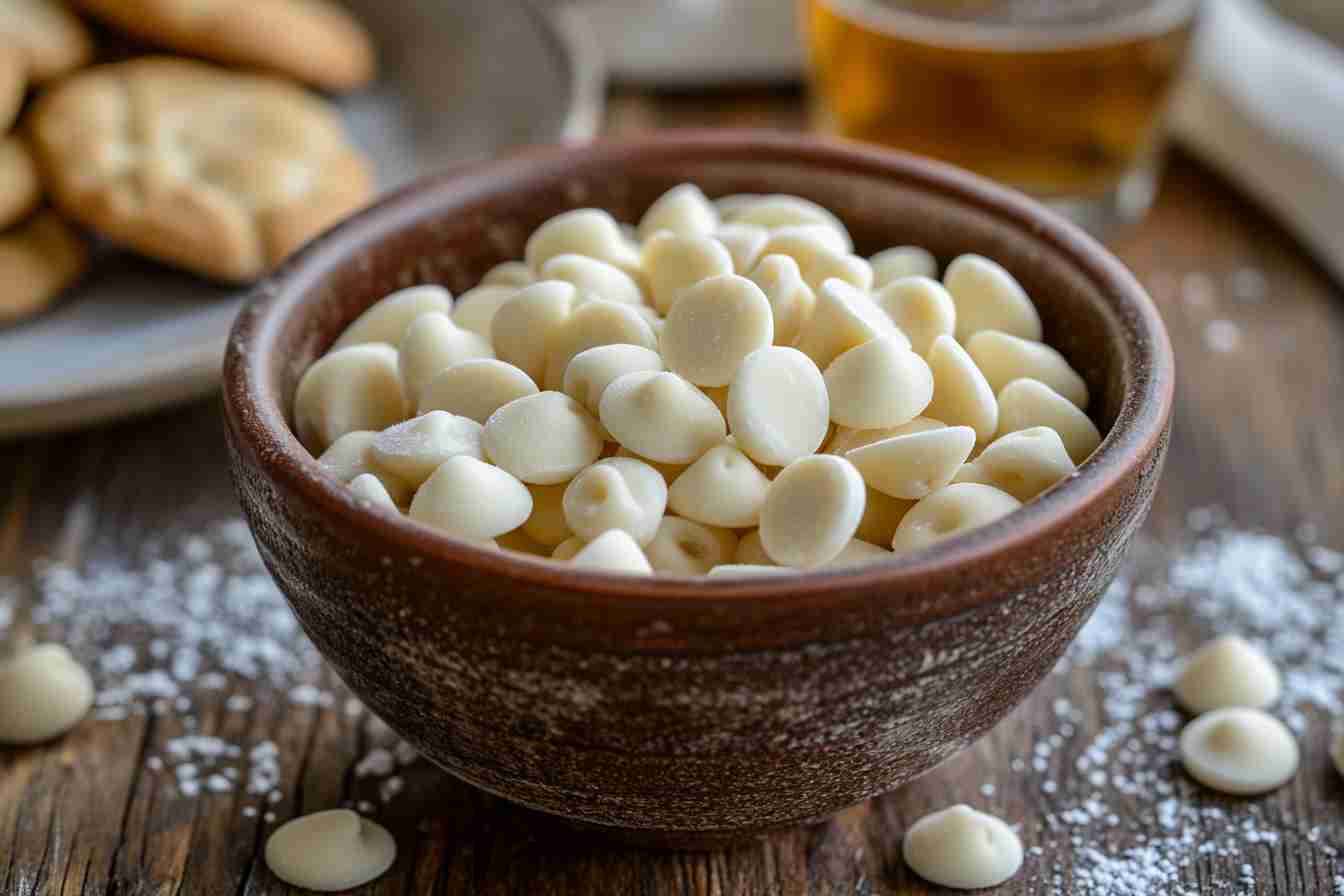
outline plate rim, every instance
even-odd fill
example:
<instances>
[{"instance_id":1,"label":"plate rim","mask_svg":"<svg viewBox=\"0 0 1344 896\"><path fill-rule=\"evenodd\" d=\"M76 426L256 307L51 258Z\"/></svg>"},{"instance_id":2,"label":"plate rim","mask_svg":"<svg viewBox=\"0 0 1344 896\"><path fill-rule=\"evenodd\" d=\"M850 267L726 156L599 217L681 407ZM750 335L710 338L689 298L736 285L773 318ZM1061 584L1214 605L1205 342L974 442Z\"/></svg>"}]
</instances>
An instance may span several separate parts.
<instances>
[{"instance_id":1,"label":"plate rim","mask_svg":"<svg viewBox=\"0 0 1344 896\"><path fill-rule=\"evenodd\" d=\"M122 364L101 372L97 384L78 384L75 389L33 390L16 400L0 397L0 439L56 433L146 413L199 399L218 389L224 351L238 308L246 298L239 298L233 308L176 350L169 360L151 359L149 364ZM579 11L571 6L520 0L519 7L536 21L569 74L567 110L554 140L560 142L582 141L594 137L600 125L605 104L605 69L597 43Z\"/></svg>"}]
</instances>

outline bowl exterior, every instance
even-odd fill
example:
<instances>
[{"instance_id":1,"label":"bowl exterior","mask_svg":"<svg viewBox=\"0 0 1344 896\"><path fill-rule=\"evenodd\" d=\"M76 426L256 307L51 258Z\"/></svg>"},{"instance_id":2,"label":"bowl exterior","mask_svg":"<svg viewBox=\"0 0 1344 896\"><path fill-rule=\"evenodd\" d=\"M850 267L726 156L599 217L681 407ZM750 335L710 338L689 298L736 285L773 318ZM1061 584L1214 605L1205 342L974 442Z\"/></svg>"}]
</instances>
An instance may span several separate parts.
<instances>
[{"instance_id":1,"label":"bowl exterior","mask_svg":"<svg viewBox=\"0 0 1344 896\"><path fill-rule=\"evenodd\" d=\"M676 624L647 620L646 649L635 651L564 645L533 637L550 623L519 610L517 586L508 580L398 554L338 526L298 494L279 489L244 446L232 445L237 488L263 557L312 640L359 697L427 757L468 782L536 809L678 845L730 839L821 817L905 783L971 744L1014 708L1053 667L1099 601L1153 498L1167 442L1164 437L1135 474L1073 521L1066 537L1011 557L998 568L967 570L960 588L1000 596L968 612L911 625L900 616L855 622L855 637L835 639L818 624L815 638L765 650L680 650ZM939 593L873 595L875 603L939 601ZM426 594L443 603L430 617L412 609ZM597 606L590 620L572 619L571 625L603 626Z\"/></svg>"}]
</instances>

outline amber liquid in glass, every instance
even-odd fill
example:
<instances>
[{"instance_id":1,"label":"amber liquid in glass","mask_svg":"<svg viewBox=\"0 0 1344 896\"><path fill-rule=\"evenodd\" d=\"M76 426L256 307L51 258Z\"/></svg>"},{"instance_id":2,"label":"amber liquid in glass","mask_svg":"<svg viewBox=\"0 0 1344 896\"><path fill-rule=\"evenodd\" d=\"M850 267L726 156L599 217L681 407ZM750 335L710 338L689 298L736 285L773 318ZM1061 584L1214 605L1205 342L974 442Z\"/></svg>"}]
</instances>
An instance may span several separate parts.
<instances>
[{"instance_id":1,"label":"amber liquid in glass","mask_svg":"<svg viewBox=\"0 0 1344 896\"><path fill-rule=\"evenodd\" d=\"M1085 200L1113 193L1136 171L1154 181L1163 107L1186 54L1198 2L1190 0L804 0L803 15L808 32L814 103L822 127L852 138L878 143L946 160L1043 197Z\"/></svg>"}]
</instances>

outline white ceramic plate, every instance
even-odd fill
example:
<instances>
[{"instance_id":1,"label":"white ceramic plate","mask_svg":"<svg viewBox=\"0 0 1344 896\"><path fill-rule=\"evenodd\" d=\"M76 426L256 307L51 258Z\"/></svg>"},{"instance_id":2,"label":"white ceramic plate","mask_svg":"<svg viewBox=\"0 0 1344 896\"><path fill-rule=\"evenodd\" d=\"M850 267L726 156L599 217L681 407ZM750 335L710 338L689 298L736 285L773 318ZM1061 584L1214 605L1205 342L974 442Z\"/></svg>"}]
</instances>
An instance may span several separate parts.
<instances>
[{"instance_id":1,"label":"white ceramic plate","mask_svg":"<svg viewBox=\"0 0 1344 896\"><path fill-rule=\"evenodd\" d=\"M381 189L389 189L454 161L484 155L508 146L590 137L600 121L603 83L597 55L583 25L569 10L496 0L350 0L379 43L381 77L375 87L340 102L355 141L374 157ZM243 295L107 247L80 286L47 315L0 332L0 436L49 431L92 423L197 397L216 387L225 341Z\"/></svg>"},{"instance_id":2,"label":"white ceramic plate","mask_svg":"<svg viewBox=\"0 0 1344 896\"><path fill-rule=\"evenodd\" d=\"M626 82L673 87L696 87L706 85L793 81L801 75L803 57L796 19L797 0L583 0L581 7L590 24L612 76Z\"/></svg>"}]
</instances>

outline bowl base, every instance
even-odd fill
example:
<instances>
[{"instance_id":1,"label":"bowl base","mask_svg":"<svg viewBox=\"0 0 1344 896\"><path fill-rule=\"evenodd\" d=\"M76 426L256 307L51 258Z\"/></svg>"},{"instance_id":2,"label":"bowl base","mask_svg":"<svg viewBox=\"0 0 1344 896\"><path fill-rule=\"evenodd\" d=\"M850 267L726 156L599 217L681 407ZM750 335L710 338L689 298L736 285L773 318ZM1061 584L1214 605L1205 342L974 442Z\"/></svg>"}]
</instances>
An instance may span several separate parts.
<instances>
[{"instance_id":1,"label":"bowl base","mask_svg":"<svg viewBox=\"0 0 1344 896\"><path fill-rule=\"evenodd\" d=\"M525 824L534 834L557 838L575 838L591 844L595 841L616 846L672 851L716 851L749 844L769 837L824 823L838 813L832 813L787 824L757 828L712 829L708 830L643 828L612 826L552 814L493 795L509 804L526 819Z\"/></svg>"}]
</instances>

